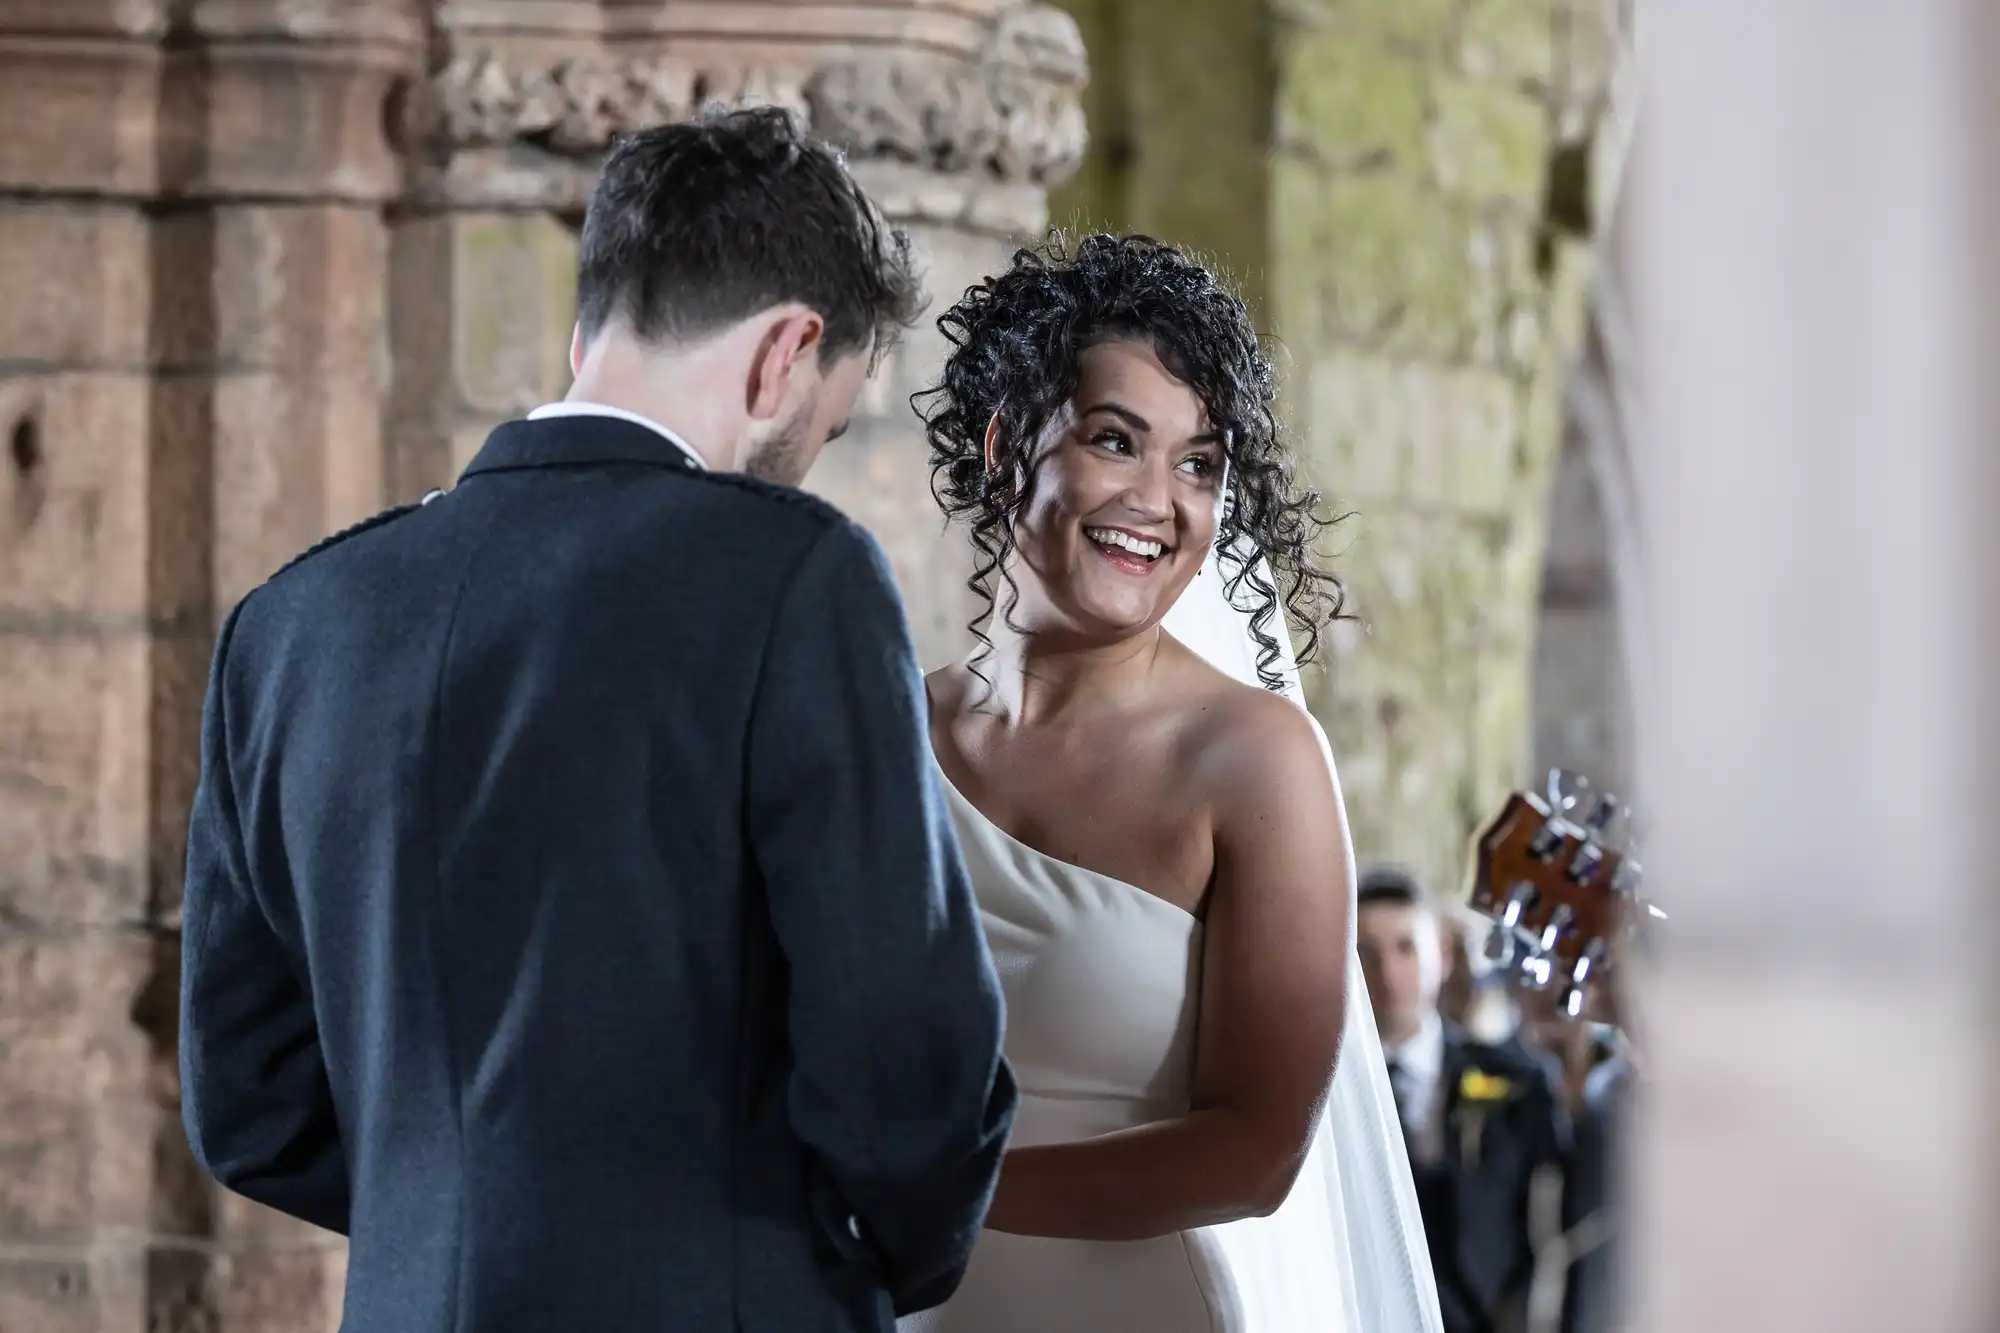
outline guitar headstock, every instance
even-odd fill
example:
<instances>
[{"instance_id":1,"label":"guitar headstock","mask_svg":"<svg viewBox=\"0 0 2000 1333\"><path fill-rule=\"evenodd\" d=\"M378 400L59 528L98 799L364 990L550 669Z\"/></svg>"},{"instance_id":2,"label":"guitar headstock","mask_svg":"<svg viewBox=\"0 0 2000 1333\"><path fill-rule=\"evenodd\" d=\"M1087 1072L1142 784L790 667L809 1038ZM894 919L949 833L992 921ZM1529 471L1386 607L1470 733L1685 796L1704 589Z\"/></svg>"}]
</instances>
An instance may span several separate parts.
<instances>
[{"instance_id":1,"label":"guitar headstock","mask_svg":"<svg viewBox=\"0 0 2000 1333\"><path fill-rule=\"evenodd\" d=\"M1470 906L1493 921L1485 956L1534 990L1557 986L1559 1006L1568 1017L1581 1016L1589 988L1610 972L1624 943L1646 918L1665 916L1639 900L1641 868L1631 841L1629 812L1609 793L1590 796L1588 783L1561 770L1551 770L1544 795L1516 791L1476 840ZM1627 847L1613 847L1609 834L1624 815Z\"/></svg>"}]
</instances>

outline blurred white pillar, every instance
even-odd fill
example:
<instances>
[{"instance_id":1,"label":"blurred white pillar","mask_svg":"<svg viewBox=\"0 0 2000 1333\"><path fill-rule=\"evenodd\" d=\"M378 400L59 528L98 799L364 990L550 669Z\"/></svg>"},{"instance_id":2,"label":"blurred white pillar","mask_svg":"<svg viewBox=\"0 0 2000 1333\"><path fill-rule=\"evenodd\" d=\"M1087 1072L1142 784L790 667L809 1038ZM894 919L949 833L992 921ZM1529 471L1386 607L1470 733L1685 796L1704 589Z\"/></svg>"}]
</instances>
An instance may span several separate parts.
<instances>
[{"instance_id":1,"label":"blurred white pillar","mask_svg":"<svg viewBox=\"0 0 2000 1333\"><path fill-rule=\"evenodd\" d=\"M1996 985L1996 713L2000 571L1992 382L2000 378L1994 263L2000 258L2000 128L1993 117L1994 7L1989 0L1666 0L1644 9L1641 53L1649 73L1635 173L1637 292L1648 413L1638 451L1652 576L1648 779L1656 816L1649 879L1675 915L1643 999L1657 1078L1641 1122L1642 1215L1634 1261L1645 1328L1661 1333L1983 1333L2000 1326L1994 1271Z\"/></svg>"}]
</instances>

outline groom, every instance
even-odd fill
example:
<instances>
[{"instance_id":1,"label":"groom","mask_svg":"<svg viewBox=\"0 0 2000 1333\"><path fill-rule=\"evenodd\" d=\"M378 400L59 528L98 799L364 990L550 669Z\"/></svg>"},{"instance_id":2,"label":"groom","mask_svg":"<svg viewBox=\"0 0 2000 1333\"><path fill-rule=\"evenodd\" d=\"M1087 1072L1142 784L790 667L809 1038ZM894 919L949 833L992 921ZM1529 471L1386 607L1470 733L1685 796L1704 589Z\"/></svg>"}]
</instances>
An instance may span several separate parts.
<instances>
[{"instance_id":1,"label":"groom","mask_svg":"<svg viewBox=\"0 0 2000 1333\"><path fill-rule=\"evenodd\" d=\"M952 1292L982 1221L1014 1107L996 984L929 756L923 698L905 623L880 549L851 521L792 487L844 425L874 357L921 306L907 254L832 153L768 110L633 134L610 155L583 229L571 399L497 428L451 492L355 527L303 555L240 603L222 626L209 685L185 896L181 1055L185 1124L206 1169L241 1194L350 1237L344 1326L368 1333L515 1330L873 1331Z\"/></svg>"}]
</instances>

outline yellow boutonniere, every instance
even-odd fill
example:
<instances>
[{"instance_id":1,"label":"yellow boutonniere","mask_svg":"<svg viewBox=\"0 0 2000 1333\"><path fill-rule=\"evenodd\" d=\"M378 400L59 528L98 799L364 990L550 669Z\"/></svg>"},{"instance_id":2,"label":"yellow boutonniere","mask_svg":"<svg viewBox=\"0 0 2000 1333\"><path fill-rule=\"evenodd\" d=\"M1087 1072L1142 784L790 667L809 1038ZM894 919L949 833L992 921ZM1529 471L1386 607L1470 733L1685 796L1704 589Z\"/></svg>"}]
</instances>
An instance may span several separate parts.
<instances>
[{"instance_id":1,"label":"yellow boutonniere","mask_svg":"<svg viewBox=\"0 0 2000 1333\"><path fill-rule=\"evenodd\" d=\"M1504 1077L1489 1074L1477 1069L1467 1069L1462 1076L1459 1089L1459 1095L1462 1102L1478 1104L1490 1104L1508 1100L1514 1093L1514 1082Z\"/></svg>"}]
</instances>

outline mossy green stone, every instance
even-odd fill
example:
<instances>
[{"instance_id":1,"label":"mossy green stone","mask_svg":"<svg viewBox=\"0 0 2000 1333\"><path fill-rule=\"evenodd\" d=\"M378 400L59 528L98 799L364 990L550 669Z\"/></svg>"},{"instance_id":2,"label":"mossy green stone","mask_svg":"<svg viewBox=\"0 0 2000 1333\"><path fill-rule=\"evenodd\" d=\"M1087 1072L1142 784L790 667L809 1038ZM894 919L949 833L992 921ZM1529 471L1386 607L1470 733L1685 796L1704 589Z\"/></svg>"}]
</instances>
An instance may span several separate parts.
<instances>
[{"instance_id":1,"label":"mossy green stone","mask_svg":"<svg viewBox=\"0 0 2000 1333\"><path fill-rule=\"evenodd\" d=\"M1340 504L1369 508L1394 498L1401 487L1401 474L1404 396L1397 362L1355 349L1336 349L1317 359L1305 386L1305 446L1318 472Z\"/></svg>"},{"instance_id":2,"label":"mossy green stone","mask_svg":"<svg viewBox=\"0 0 2000 1333\"><path fill-rule=\"evenodd\" d=\"M1337 179L1329 186L1326 243L1331 268L1332 328L1343 337L1395 352L1458 360L1485 346L1490 299L1473 280L1468 222L1420 183L1398 176L1367 175Z\"/></svg>"},{"instance_id":3,"label":"mossy green stone","mask_svg":"<svg viewBox=\"0 0 2000 1333\"><path fill-rule=\"evenodd\" d=\"M1426 78L1424 66L1408 56L1341 33L1303 33L1281 49L1276 134L1279 145L1298 150L1339 168L1413 166L1425 158Z\"/></svg>"},{"instance_id":4,"label":"mossy green stone","mask_svg":"<svg viewBox=\"0 0 2000 1333\"><path fill-rule=\"evenodd\" d=\"M1269 272L1268 284L1270 328L1296 348L1316 348L1324 334L1324 317L1328 305L1324 285L1330 269L1327 239L1329 175L1316 164L1292 154L1279 153L1270 161Z\"/></svg>"},{"instance_id":5,"label":"mossy green stone","mask_svg":"<svg viewBox=\"0 0 2000 1333\"><path fill-rule=\"evenodd\" d=\"M1483 204L1497 203L1530 215L1540 211L1551 134L1550 113L1546 103L1500 83L1447 76L1433 82L1435 116L1430 133L1431 162L1437 184L1451 196Z\"/></svg>"},{"instance_id":6,"label":"mossy green stone","mask_svg":"<svg viewBox=\"0 0 2000 1333\"><path fill-rule=\"evenodd\" d=\"M1558 15L1548 0L1468 0L1459 33L1460 63L1468 75L1513 86L1547 89L1554 79Z\"/></svg>"},{"instance_id":7,"label":"mossy green stone","mask_svg":"<svg viewBox=\"0 0 2000 1333\"><path fill-rule=\"evenodd\" d=\"M1575 354L1582 342L1597 271L1596 252L1586 244L1567 238L1556 242L1553 253L1555 260L1548 301L1551 331L1556 347L1567 359Z\"/></svg>"},{"instance_id":8,"label":"mossy green stone","mask_svg":"<svg viewBox=\"0 0 2000 1333\"><path fill-rule=\"evenodd\" d=\"M1331 29L1401 45L1422 54L1438 55L1447 50L1459 23L1456 0L1279 0L1272 6L1278 17L1299 27Z\"/></svg>"}]
</instances>

